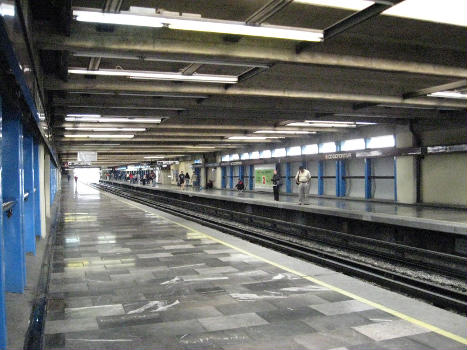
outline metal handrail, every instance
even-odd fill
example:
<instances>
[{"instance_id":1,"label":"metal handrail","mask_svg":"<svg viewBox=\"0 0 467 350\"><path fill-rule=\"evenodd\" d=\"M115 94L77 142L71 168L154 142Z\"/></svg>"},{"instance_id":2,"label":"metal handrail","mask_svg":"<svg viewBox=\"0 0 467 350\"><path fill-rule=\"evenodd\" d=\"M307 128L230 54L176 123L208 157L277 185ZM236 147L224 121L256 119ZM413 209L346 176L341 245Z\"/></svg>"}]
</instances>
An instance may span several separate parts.
<instances>
[{"instance_id":1,"label":"metal handrail","mask_svg":"<svg viewBox=\"0 0 467 350\"><path fill-rule=\"evenodd\" d=\"M12 215L13 214L12 209L16 204L16 201L9 201L2 203L2 211L5 212L6 212L8 218L10 218Z\"/></svg>"},{"instance_id":2,"label":"metal handrail","mask_svg":"<svg viewBox=\"0 0 467 350\"><path fill-rule=\"evenodd\" d=\"M25 192L23 196L24 201L27 201L29 197L30 193L29 192Z\"/></svg>"}]
</instances>

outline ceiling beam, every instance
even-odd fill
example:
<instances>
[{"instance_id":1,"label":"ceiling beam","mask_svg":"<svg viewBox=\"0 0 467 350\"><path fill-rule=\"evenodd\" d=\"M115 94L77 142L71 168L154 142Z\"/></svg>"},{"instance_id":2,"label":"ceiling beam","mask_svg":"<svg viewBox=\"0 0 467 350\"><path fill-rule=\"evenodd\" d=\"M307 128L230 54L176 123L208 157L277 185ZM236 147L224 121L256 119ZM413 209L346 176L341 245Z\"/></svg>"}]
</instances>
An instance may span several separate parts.
<instances>
[{"instance_id":1,"label":"ceiling beam","mask_svg":"<svg viewBox=\"0 0 467 350\"><path fill-rule=\"evenodd\" d=\"M88 53L93 52L98 56L103 56L107 54L120 54L142 59L151 56L163 55L174 59L182 57L186 60L190 59L215 58L221 57L231 61L237 60L256 61L267 63L280 62L298 64L332 66L342 68L356 68L364 70L376 70L462 78L467 75L460 51L451 53L452 59L459 63L454 66L430 62L432 49L424 48L419 45L417 50L403 50L404 44L387 41L378 42L379 38L372 39L370 35L361 40L363 45L357 44L357 39L351 40L355 47L362 47L363 52L349 54L348 48L348 37L337 45L319 45L313 46L313 50L308 50L296 55L294 44L281 41L272 45L270 40L255 40L248 38L233 45L218 39L206 40L206 35L181 32L158 33L155 37L154 31L147 28L122 26L111 33L96 32L92 24L74 22L72 26L72 34L68 37L54 33L42 25L36 27L36 44L40 49L78 52L83 51ZM384 58L394 56L393 48L398 47L398 59L392 59ZM368 47L372 47L371 52L377 52L379 57L369 55ZM446 59L450 60L449 53L446 51Z\"/></svg>"},{"instance_id":2,"label":"ceiling beam","mask_svg":"<svg viewBox=\"0 0 467 350\"><path fill-rule=\"evenodd\" d=\"M336 102L341 101L355 103L367 102L367 103L390 104L405 105L427 107L446 107L459 108L463 109L467 108L467 102L461 101L449 101L437 99L424 98L414 99L407 101L399 96L363 95L348 93L336 93L316 91L272 88L253 88L238 86L234 86L226 90L221 86L189 85L184 84L168 86L167 85L133 83L129 82L121 83L102 83L97 80L82 80L65 82L49 77L45 84L46 89L53 90L70 90L77 89L82 90L88 88L96 90L100 87L109 90L118 91L131 89L136 91L140 91L186 93L216 95L264 97L296 99L329 101L330 102ZM119 99L121 104L126 102Z\"/></svg>"}]
</instances>

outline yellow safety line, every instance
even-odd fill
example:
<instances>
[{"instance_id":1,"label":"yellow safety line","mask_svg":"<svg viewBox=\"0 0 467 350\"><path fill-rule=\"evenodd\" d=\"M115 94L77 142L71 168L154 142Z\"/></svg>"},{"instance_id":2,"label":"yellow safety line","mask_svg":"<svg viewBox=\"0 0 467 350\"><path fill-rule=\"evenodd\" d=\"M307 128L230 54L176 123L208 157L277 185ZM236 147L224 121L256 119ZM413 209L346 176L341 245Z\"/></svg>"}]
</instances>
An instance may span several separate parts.
<instances>
[{"instance_id":1,"label":"yellow safety line","mask_svg":"<svg viewBox=\"0 0 467 350\"><path fill-rule=\"evenodd\" d=\"M359 296L351 292L349 292L317 279L274 262L259 256L214 237L194 229L193 228L170 219L162 215L154 215L157 217L161 217L173 223L197 233L203 235L212 240L245 254L260 260L285 271L289 272L314 283L351 298L366 304L383 311L421 327L463 344L467 345L467 339L433 325L432 325L380 304ZM126 202L116 196L118 200L148 213L155 214L134 204ZM111 195L104 192L102 193L106 195Z\"/></svg>"}]
</instances>

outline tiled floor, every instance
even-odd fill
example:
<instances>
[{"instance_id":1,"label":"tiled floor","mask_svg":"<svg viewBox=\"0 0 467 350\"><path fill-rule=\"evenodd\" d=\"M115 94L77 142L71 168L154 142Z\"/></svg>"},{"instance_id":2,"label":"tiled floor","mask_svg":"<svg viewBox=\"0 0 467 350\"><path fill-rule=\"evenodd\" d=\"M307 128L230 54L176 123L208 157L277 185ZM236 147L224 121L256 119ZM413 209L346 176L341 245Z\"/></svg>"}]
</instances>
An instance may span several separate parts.
<instances>
[{"instance_id":1,"label":"tiled floor","mask_svg":"<svg viewBox=\"0 0 467 350\"><path fill-rule=\"evenodd\" d=\"M333 349L337 350L402 349L466 349L463 345L323 287L219 243L200 233L192 231L155 214L151 214L104 195L79 183L77 192L66 186L63 191L62 218L54 248L54 260L49 291L48 314L45 328L47 349L265 349Z\"/></svg>"}]
</instances>

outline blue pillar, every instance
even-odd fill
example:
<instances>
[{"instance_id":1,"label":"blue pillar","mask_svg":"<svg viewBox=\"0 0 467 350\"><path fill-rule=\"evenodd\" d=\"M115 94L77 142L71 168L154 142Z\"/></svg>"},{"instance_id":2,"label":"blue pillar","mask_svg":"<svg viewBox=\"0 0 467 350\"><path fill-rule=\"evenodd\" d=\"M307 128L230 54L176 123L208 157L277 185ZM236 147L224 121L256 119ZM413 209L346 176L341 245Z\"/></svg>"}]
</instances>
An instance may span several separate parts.
<instances>
[{"instance_id":1,"label":"blue pillar","mask_svg":"<svg viewBox=\"0 0 467 350\"><path fill-rule=\"evenodd\" d=\"M340 197L344 197L346 194L346 182L344 178L345 174L345 162L344 160L340 160L336 162L336 196Z\"/></svg>"},{"instance_id":2,"label":"blue pillar","mask_svg":"<svg viewBox=\"0 0 467 350\"><path fill-rule=\"evenodd\" d=\"M324 173L324 160L323 162L322 160L318 162L318 195L323 195L324 193L324 177L323 179Z\"/></svg>"},{"instance_id":3,"label":"blue pillar","mask_svg":"<svg viewBox=\"0 0 467 350\"><path fill-rule=\"evenodd\" d=\"M364 171L365 181L365 198L367 199L371 199L372 197L372 182L371 175L372 177L371 164L371 159L369 158L365 158L365 167Z\"/></svg>"},{"instance_id":4,"label":"blue pillar","mask_svg":"<svg viewBox=\"0 0 467 350\"><path fill-rule=\"evenodd\" d=\"M223 166L221 168L221 188L224 189L226 188L226 168L227 167Z\"/></svg>"},{"instance_id":5,"label":"blue pillar","mask_svg":"<svg viewBox=\"0 0 467 350\"><path fill-rule=\"evenodd\" d=\"M34 168L33 172L34 182L34 222L35 226L34 230L36 236L41 236L41 226L40 191L40 182L39 159L39 143L35 140L33 147L33 152L34 152L33 156Z\"/></svg>"},{"instance_id":6,"label":"blue pillar","mask_svg":"<svg viewBox=\"0 0 467 350\"><path fill-rule=\"evenodd\" d=\"M249 167L249 190L252 191L254 187L254 166L252 163Z\"/></svg>"},{"instance_id":7,"label":"blue pillar","mask_svg":"<svg viewBox=\"0 0 467 350\"><path fill-rule=\"evenodd\" d=\"M3 129L2 152L3 150L2 165L3 170L2 179L2 187L3 201L16 201L11 217L7 218L7 214L3 214L3 227L5 260L5 283L6 291L20 293L24 292L25 281L26 277L23 233L24 193L23 170L23 130L18 111L2 106L3 110Z\"/></svg>"},{"instance_id":8,"label":"blue pillar","mask_svg":"<svg viewBox=\"0 0 467 350\"><path fill-rule=\"evenodd\" d=\"M291 163L289 162L287 162L286 165L286 193L291 193L292 191L291 167Z\"/></svg>"},{"instance_id":9,"label":"blue pillar","mask_svg":"<svg viewBox=\"0 0 467 350\"><path fill-rule=\"evenodd\" d=\"M194 185L192 186L199 187L201 183L201 168L194 168L194 172L196 177L196 182L192 184Z\"/></svg>"},{"instance_id":10,"label":"blue pillar","mask_svg":"<svg viewBox=\"0 0 467 350\"><path fill-rule=\"evenodd\" d=\"M0 233L0 350L5 350L7 343L7 334L6 317L5 294L5 266L4 262L5 258L4 241L4 235L5 231L1 230ZM0 96L0 141L2 137L2 100ZM1 182L2 166L2 148L0 148L0 180ZM0 204L3 204L2 189L0 185ZM0 215L0 228L4 227L3 226L3 217L6 215Z\"/></svg>"},{"instance_id":11,"label":"blue pillar","mask_svg":"<svg viewBox=\"0 0 467 350\"><path fill-rule=\"evenodd\" d=\"M243 181L244 183L244 165L240 165L239 168L239 179Z\"/></svg>"},{"instance_id":12,"label":"blue pillar","mask_svg":"<svg viewBox=\"0 0 467 350\"><path fill-rule=\"evenodd\" d=\"M33 155L34 155L33 148L34 143L33 136L25 130L23 130L24 135L23 142L23 153L24 175L24 192L29 193L29 197L24 202L24 219L23 223L24 239L24 243L25 253L30 252L35 254L36 250L35 234L34 230L35 226L34 205L35 204L34 195L33 160L34 162Z\"/></svg>"},{"instance_id":13,"label":"blue pillar","mask_svg":"<svg viewBox=\"0 0 467 350\"><path fill-rule=\"evenodd\" d=\"M230 170L229 179L229 185L230 189L233 189L234 187L233 181L234 177L234 166L231 165L229 170Z\"/></svg>"}]
</instances>

